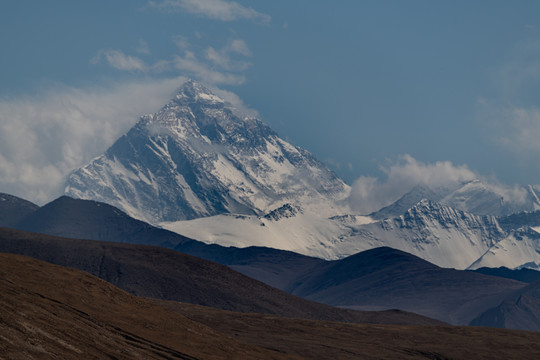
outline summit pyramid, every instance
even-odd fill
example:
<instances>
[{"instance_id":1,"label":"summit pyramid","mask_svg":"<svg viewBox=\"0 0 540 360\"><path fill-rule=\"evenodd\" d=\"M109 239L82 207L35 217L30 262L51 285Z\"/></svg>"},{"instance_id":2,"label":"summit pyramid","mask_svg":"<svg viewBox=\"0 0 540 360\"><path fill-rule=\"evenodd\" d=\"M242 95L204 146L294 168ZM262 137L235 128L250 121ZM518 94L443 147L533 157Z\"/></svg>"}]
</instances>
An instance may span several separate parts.
<instances>
[{"instance_id":1,"label":"summit pyramid","mask_svg":"<svg viewBox=\"0 0 540 360\"><path fill-rule=\"evenodd\" d=\"M192 219L226 213L261 215L290 203L303 207L313 207L320 211L334 212L340 201L348 195L349 187L328 168L307 151L293 145L282 139L269 127L260 120L243 114L230 104L199 83L190 80L183 84L168 103L155 114L142 116L133 128L123 135L103 154L70 174L65 185L65 194L73 197L104 202L120 208L132 216L154 223Z\"/></svg>"}]
</instances>

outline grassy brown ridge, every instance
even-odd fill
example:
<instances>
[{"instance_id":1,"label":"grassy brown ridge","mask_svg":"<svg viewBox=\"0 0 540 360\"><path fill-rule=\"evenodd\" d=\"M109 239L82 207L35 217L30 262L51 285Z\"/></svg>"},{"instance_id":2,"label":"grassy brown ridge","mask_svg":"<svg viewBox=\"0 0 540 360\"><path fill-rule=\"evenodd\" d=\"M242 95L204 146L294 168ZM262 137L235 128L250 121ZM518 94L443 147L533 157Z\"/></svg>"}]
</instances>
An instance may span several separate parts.
<instances>
[{"instance_id":1,"label":"grassy brown ridge","mask_svg":"<svg viewBox=\"0 0 540 360\"><path fill-rule=\"evenodd\" d=\"M249 344L311 359L487 359L540 359L540 333L534 332L478 327L452 326L421 326L378 324L353 324L349 323L280 318L272 315L250 314L240 314L188 304L159 301L159 303L195 321L202 323L235 339Z\"/></svg>"},{"instance_id":2,"label":"grassy brown ridge","mask_svg":"<svg viewBox=\"0 0 540 360\"><path fill-rule=\"evenodd\" d=\"M190 320L183 316L153 303L149 300L131 295L102 280L81 271L62 267L19 255L0 254L0 359L98 359L105 358L128 359L175 359L272 358L279 359L288 357L284 355L236 341L206 326Z\"/></svg>"},{"instance_id":3,"label":"grassy brown ridge","mask_svg":"<svg viewBox=\"0 0 540 360\"><path fill-rule=\"evenodd\" d=\"M123 291L108 283L84 272L55 265L20 255L0 254L0 359L7 359L215 359L468 359L529 359L540 358L540 333L490 328L470 327L358 324L285 318L267 314L238 313L189 304L140 298Z\"/></svg>"}]
</instances>

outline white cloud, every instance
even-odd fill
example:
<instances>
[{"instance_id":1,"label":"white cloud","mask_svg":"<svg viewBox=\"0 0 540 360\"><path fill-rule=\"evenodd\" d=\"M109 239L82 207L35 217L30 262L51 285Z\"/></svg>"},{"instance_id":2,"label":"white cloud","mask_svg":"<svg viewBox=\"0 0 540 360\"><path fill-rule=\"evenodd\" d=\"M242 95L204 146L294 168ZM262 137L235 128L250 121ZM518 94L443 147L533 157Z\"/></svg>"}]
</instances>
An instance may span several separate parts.
<instances>
[{"instance_id":1,"label":"white cloud","mask_svg":"<svg viewBox=\"0 0 540 360\"><path fill-rule=\"evenodd\" d=\"M205 53L206 58L215 65L225 70L240 71L246 70L251 64L248 62L237 60L232 57L234 54L246 56L250 56L252 55L246 43L240 39L235 39L218 51L212 47L208 47Z\"/></svg>"},{"instance_id":2,"label":"white cloud","mask_svg":"<svg viewBox=\"0 0 540 360\"><path fill-rule=\"evenodd\" d=\"M240 39L235 39L225 48L229 51L246 56L251 56L252 54L250 50L244 40Z\"/></svg>"},{"instance_id":3,"label":"white cloud","mask_svg":"<svg viewBox=\"0 0 540 360\"><path fill-rule=\"evenodd\" d=\"M140 115L155 112L167 101L174 90L183 82L185 78L170 79L128 83L90 89L54 88L40 95L0 100L0 191L10 193L41 204L59 195L65 176L75 168L84 164L107 149L118 137L136 123Z\"/></svg>"},{"instance_id":4,"label":"white cloud","mask_svg":"<svg viewBox=\"0 0 540 360\"><path fill-rule=\"evenodd\" d=\"M212 19L227 21L232 21L244 19L256 21L256 22L267 23L271 21L271 16L258 12L252 8L245 7L238 3L233 1L217 0L165 0L160 2L154 1L149 2L150 6L169 11L184 11L191 14L202 16Z\"/></svg>"},{"instance_id":5,"label":"white cloud","mask_svg":"<svg viewBox=\"0 0 540 360\"><path fill-rule=\"evenodd\" d=\"M200 60L193 52L186 51L183 56L174 56L172 63L175 67L177 69L187 75L198 79L208 84L220 84L237 85L245 82L245 78L243 75L235 74L230 72L218 71L205 62Z\"/></svg>"},{"instance_id":6,"label":"white cloud","mask_svg":"<svg viewBox=\"0 0 540 360\"><path fill-rule=\"evenodd\" d=\"M250 108L246 105L242 101L239 96L232 92L221 89L214 86L210 88L216 95L220 97L224 100L232 105L239 114L248 117L252 117L261 118L257 110Z\"/></svg>"},{"instance_id":7,"label":"white cloud","mask_svg":"<svg viewBox=\"0 0 540 360\"><path fill-rule=\"evenodd\" d=\"M448 161L439 161L432 164L420 162L409 155L403 155L395 162L380 169L386 174L386 179L383 181L373 177L361 177L354 182L349 200L352 209L360 213L366 214L377 210L394 202L417 185L425 185L431 188L446 187L450 187L455 186L462 182L472 180L479 177L476 173L469 169L466 165L456 166Z\"/></svg>"},{"instance_id":8,"label":"white cloud","mask_svg":"<svg viewBox=\"0 0 540 360\"><path fill-rule=\"evenodd\" d=\"M151 65L147 65L144 61L137 57L126 55L122 51L113 49L104 50L100 50L96 56L89 61L94 64L98 63L104 59L108 64L117 69L126 71L147 73L160 73L173 70L179 71L184 75L197 79L209 85L237 85L245 82L245 77L240 74L252 64L242 60L239 57L251 56L251 52L244 40L240 39L233 39L220 49L209 47L205 50L202 57L197 55L194 51L190 50L191 46L187 38L180 35L172 38L172 41L176 44L179 49L183 49L184 55L173 55L170 59L160 60Z\"/></svg>"},{"instance_id":9,"label":"white cloud","mask_svg":"<svg viewBox=\"0 0 540 360\"><path fill-rule=\"evenodd\" d=\"M95 64L101 61L102 57L113 67L120 70L129 71L137 71L144 72L148 70L147 65L140 59L136 57L130 56L125 54L119 50L107 49L109 50L100 50L96 56L90 61Z\"/></svg>"},{"instance_id":10,"label":"white cloud","mask_svg":"<svg viewBox=\"0 0 540 360\"><path fill-rule=\"evenodd\" d=\"M352 210L362 214L368 214L394 202L416 186L423 185L433 190L444 189L449 190L456 189L465 182L478 179L485 185L487 189L501 196L507 204L518 206L526 204L528 193L524 186L502 184L496 178L484 176L472 170L467 165L455 165L448 161L438 161L434 163L427 163L421 162L408 155L402 155L394 162L387 166L381 167L387 178L382 181L374 177L360 177L353 183L349 203Z\"/></svg>"}]
</instances>

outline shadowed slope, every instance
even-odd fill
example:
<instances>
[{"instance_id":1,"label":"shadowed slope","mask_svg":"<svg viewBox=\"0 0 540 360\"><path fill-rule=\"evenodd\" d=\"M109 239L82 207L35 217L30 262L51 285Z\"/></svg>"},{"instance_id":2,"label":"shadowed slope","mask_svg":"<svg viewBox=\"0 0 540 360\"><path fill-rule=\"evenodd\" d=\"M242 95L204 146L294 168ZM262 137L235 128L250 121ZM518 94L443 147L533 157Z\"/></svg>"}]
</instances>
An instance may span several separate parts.
<instances>
[{"instance_id":1,"label":"shadowed slope","mask_svg":"<svg viewBox=\"0 0 540 360\"><path fill-rule=\"evenodd\" d=\"M341 260L321 264L295 283L291 289L293 294L317 301L337 306L343 306L359 309L372 309L395 308L415 312L455 324L467 324L479 313L497 304L510 293L525 286L522 282L470 272L441 268L410 254L392 248L382 247L360 253Z\"/></svg>"},{"instance_id":2,"label":"shadowed slope","mask_svg":"<svg viewBox=\"0 0 540 360\"><path fill-rule=\"evenodd\" d=\"M277 358L287 358L286 355L240 343L174 312L155 305L151 301L135 297L105 282L79 270L65 268L22 256L9 254L0 254L0 359L100 359L104 358L121 359L170 359Z\"/></svg>"},{"instance_id":3,"label":"shadowed slope","mask_svg":"<svg viewBox=\"0 0 540 360\"><path fill-rule=\"evenodd\" d=\"M39 209L39 206L28 201L9 194L0 193L0 226L12 227L24 218L32 213L38 209Z\"/></svg>"},{"instance_id":4,"label":"shadowed slope","mask_svg":"<svg viewBox=\"0 0 540 360\"><path fill-rule=\"evenodd\" d=\"M60 265L72 267L86 271L136 295L161 299L181 301L235 311L267 313L283 316L326 320L359 322L370 321L377 322L377 315L341 309L316 303L296 297L245 276L224 266L171 250L158 247L61 238L9 229L0 229L0 251L22 254ZM440 322L413 314L397 312L393 318L386 313L381 317L381 321L393 323L436 324Z\"/></svg>"},{"instance_id":5,"label":"shadowed slope","mask_svg":"<svg viewBox=\"0 0 540 360\"><path fill-rule=\"evenodd\" d=\"M531 283L540 280L540 271L526 268L516 269L510 269L506 267L490 268L486 267L482 267L474 270L470 270L478 273L512 279L528 283Z\"/></svg>"},{"instance_id":6,"label":"shadowed slope","mask_svg":"<svg viewBox=\"0 0 540 360\"><path fill-rule=\"evenodd\" d=\"M471 325L478 326L488 326L513 329L540 331L540 281L536 281L522 289L509 296L500 304L484 312L471 321Z\"/></svg>"},{"instance_id":7,"label":"shadowed slope","mask_svg":"<svg viewBox=\"0 0 540 360\"><path fill-rule=\"evenodd\" d=\"M18 255L0 254L0 358L15 359L135 359L422 359L474 358L479 359L532 359L540 357L540 333L496 329L437 326L408 326L356 324L283 318L270 315L234 313L195 305L137 298L105 282L79 270L69 269Z\"/></svg>"},{"instance_id":8,"label":"shadowed slope","mask_svg":"<svg viewBox=\"0 0 540 360\"><path fill-rule=\"evenodd\" d=\"M74 199L66 196L62 196L33 212L15 226L18 229L62 237L137 244L156 245L172 248L185 253L228 266L246 275L273 286L283 289L297 276L308 271L313 265L323 262L323 260L286 251L263 247L237 248L206 244L163 229L158 228L141 221L132 218L122 211L107 204L89 200Z\"/></svg>"},{"instance_id":9,"label":"shadowed slope","mask_svg":"<svg viewBox=\"0 0 540 360\"><path fill-rule=\"evenodd\" d=\"M290 288L290 284L294 282L296 278L307 273L316 266L327 262L322 259L307 256L288 251L264 247L256 247L254 246L245 248L231 247L226 247L214 244L207 244L197 241L187 241L174 247L175 250L225 265L243 274L285 291Z\"/></svg>"},{"instance_id":10,"label":"shadowed slope","mask_svg":"<svg viewBox=\"0 0 540 360\"><path fill-rule=\"evenodd\" d=\"M23 230L71 238L121 242L137 244L145 244L172 247L182 242L192 240L175 233L154 227L142 221L134 219L122 211L107 204L89 200L74 199L66 196L62 196L30 214L23 219L14 227Z\"/></svg>"}]
</instances>

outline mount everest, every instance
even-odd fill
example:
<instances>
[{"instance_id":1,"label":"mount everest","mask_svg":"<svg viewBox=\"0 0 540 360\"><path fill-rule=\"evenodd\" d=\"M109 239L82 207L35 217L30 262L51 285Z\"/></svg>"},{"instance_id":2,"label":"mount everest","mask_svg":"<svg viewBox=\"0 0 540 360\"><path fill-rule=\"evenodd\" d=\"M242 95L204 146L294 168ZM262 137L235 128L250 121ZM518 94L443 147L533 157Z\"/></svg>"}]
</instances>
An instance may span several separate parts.
<instances>
[{"instance_id":1,"label":"mount everest","mask_svg":"<svg viewBox=\"0 0 540 360\"><path fill-rule=\"evenodd\" d=\"M406 251L440 266L461 269L504 265L539 268L540 262L538 229L528 224L500 226L509 215L524 212L533 213L540 209L540 185L517 189L520 195L519 201L509 201L504 192L479 180L468 181L449 188L416 187L392 204L369 215L354 214L348 205L349 186L308 152L285 141L258 119L246 116L204 86L190 80L180 88L171 101L155 114L143 116L129 132L117 140L105 153L71 174L66 182L65 194L77 198L100 201L118 207L134 217L207 243L243 247L255 245L277 248L328 259L338 259L373 247L387 246Z\"/></svg>"},{"instance_id":2,"label":"mount everest","mask_svg":"<svg viewBox=\"0 0 540 360\"><path fill-rule=\"evenodd\" d=\"M106 152L69 176L66 186L66 195L105 202L121 208L134 217L153 222L192 219L226 213L255 214L260 215L277 208L289 202L315 206L318 211L331 213L337 202L346 198L350 188L330 170L306 151L283 140L260 120L242 115L229 104L198 83L189 80L179 90L171 101L155 114L142 117L130 131L119 139Z\"/></svg>"}]
</instances>

